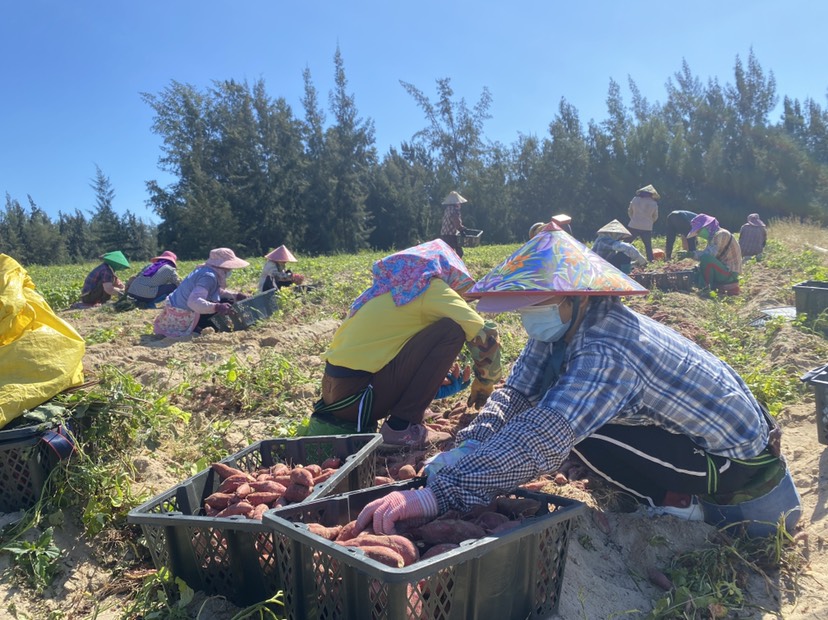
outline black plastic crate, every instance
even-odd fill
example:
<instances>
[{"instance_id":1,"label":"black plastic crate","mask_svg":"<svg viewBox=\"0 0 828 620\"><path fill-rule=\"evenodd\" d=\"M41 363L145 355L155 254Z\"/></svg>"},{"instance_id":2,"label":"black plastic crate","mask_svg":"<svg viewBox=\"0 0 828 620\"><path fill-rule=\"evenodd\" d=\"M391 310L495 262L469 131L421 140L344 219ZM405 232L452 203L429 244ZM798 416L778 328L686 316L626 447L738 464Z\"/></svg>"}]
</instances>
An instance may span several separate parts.
<instances>
[{"instance_id":1,"label":"black plastic crate","mask_svg":"<svg viewBox=\"0 0 828 620\"><path fill-rule=\"evenodd\" d=\"M816 420L818 439L819 443L828 445L828 365L816 368L803 375L801 380L812 385L814 389L816 405Z\"/></svg>"},{"instance_id":2,"label":"black plastic crate","mask_svg":"<svg viewBox=\"0 0 828 620\"><path fill-rule=\"evenodd\" d=\"M828 308L828 282L820 281L806 281L793 286L795 297L795 305L797 314L806 313L809 319L814 320L818 318L820 314Z\"/></svg>"},{"instance_id":3,"label":"black plastic crate","mask_svg":"<svg viewBox=\"0 0 828 620\"><path fill-rule=\"evenodd\" d=\"M558 609L569 538L574 518L583 512L584 504L575 500L517 489L510 494L539 500L547 512L528 519L520 526L502 534L464 543L460 548L402 568L392 568L368 558L357 549L344 547L312 534L307 530L306 523L320 523L326 526L341 525L355 519L366 504L393 491L415 488L422 484L422 480L413 480L287 507L265 513L263 521L274 530L279 570L282 575L285 610L289 620L348 618L394 619L401 618L425 618L440 620L495 618L502 619L548 618Z\"/></svg>"},{"instance_id":4,"label":"black plastic crate","mask_svg":"<svg viewBox=\"0 0 828 620\"><path fill-rule=\"evenodd\" d=\"M466 228L464 233L457 236L459 246L464 247L475 247L480 246L483 230L471 229Z\"/></svg>"},{"instance_id":5,"label":"black plastic crate","mask_svg":"<svg viewBox=\"0 0 828 620\"><path fill-rule=\"evenodd\" d=\"M241 301L233 303L231 312L227 315L214 315L211 320L216 330L224 332L245 330L257 322L272 315L278 308L278 299L276 295L277 289L270 289Z\"/></svg>"},{"instance_id":6,"label":"black plastic crate","mask_svg":"<svg viewBox=\"0 0 828 620\"><path fill-rule=\"evenodd\" d=\"M239 517L219 518L206 516L203 509L204 500L219 488L220 478L211 468L192 477L131 511L127 522L141 526L156 568L166 567L194 589L225 596L237 604L248 605L268 598L280 590L280 581L273 549L273 531L261 522ZM342 493L372 486L376 472L375 451L383 442L380 434L356 434L288 439L271 439L258 442L221 461L242 470L250 471L280 463L291 464L319 464L329 457L340 457L343 465L326 481L316 486L307 501L338 493Z\"/></svg>"},{"instance_id":7,"label":"black plastic crate","mask_svg":"<svg viewBox=\"0 0 828 620\"><path fill-rule=\"evenodd\" d=\"M27 431L16 429L14 438L0 441L0 512L14 512L30 508L40 499L45 481L59 460L54 452L43 439L43 431Z\"/></svg>"},{"instance_id":8,"label":"black plastic crate","mask_svg":"<svg viewBox=\"0 0 828 620\"><path fill-rule=\"evenodd\" d=\"M649 289L657 289L668 292L671 291L678 291L687 292L692 291L695 280L695 272L691 270L681 270L683 271L636 273L632 273L631 277L643 286Z\"/></svg>"}]
</instances>

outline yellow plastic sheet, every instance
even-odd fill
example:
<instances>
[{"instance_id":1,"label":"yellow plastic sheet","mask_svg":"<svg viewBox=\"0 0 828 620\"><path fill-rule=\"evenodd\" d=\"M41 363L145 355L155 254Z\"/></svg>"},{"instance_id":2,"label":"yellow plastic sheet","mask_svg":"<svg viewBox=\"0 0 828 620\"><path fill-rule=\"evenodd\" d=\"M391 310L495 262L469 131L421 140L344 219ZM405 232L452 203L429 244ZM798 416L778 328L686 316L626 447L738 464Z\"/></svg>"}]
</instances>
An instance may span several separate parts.
<instances>
[{"instance_id":1,"label":"yellow plastic sheet","mask_svg":"<svg viewBox=\"0 0 828 620\"><path fill-rule=\"evenodd\" d=\"M28 409L36 407L65 389L83 383L82 359L85 352L85 341L71 326L56 315L35 288L34 284L25 269L9 255L0 254L0 429Z\"/></svg>"}]
</instances>

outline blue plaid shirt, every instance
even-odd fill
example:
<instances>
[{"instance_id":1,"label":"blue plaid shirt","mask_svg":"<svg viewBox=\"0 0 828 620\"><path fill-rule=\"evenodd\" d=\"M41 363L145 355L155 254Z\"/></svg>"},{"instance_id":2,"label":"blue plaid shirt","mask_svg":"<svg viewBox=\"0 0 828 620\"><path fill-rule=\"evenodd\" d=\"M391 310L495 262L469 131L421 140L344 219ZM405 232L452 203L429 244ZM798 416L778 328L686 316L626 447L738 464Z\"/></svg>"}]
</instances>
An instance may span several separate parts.
<instances>
[{"instance_id":1,"label":"blue plaid shirt","mask_svg":"<svg viewBox=\"0 0 828 620\"><path fill-rule=\"evenodd\" d=\"M605 424L654 425L691 438L704 451L734 459L755 457L767 446L769 429L758 403L737 373L727 364L668 327L625 307L618 298L594 298L583 322L563 355L565 368L557 382L550 386L553 345L530 339L512 369L505 386L495 392L472 424L458 434L458 442L470 439L483 442L477 450L429 478L428 485L436 495L440 509L456 508L462 510L490 501L491 496L558 469L573 445Z\"/></svg>"}]
</instances>

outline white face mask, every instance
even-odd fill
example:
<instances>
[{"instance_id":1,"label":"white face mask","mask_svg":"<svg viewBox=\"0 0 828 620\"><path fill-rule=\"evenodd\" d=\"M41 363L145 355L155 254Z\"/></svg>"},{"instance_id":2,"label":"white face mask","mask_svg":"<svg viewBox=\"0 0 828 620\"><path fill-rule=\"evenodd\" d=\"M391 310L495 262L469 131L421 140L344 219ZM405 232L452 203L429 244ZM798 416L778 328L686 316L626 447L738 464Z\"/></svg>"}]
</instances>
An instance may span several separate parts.
<instances>
[{"instance_id":1,"label":"white face mask","mask_svg":"<svg viewBox=\"0 0 828 620\"><path fill-rule=\"evenodd\" d=\"M571 324L571 319L565 323L560 319L559 304L552 305L530 306L518 310L523 326L530 338L545 342L555 342L559 340L565 335Z\"/></svg>"}]
</instances>

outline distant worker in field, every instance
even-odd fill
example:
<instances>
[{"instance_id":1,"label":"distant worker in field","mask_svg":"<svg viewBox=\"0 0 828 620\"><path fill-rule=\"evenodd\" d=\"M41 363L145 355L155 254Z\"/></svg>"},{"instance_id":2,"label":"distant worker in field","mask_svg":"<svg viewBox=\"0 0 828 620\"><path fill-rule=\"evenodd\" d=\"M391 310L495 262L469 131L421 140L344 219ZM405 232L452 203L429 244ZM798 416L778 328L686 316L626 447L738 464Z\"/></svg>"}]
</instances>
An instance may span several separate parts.
<instances>
[{"instance_id":1,"label":"distant worker in field","mask_svg":"<svg viewBox=\"0 0 828 620\"><path fill-rule=\"evenodd\" d=\"M99 305L108 301L115 295L123 293L125 288L123 283L114 272L129 268L130 263L121 251L113 251L99 256L104 261L88 274L82 287L81 300L82 304L89 306Z\"/></svg>"},{"instance_id":2,"label":"distant worker in field","mask_svg":"<svg viewBox=\"0 0 828 620\"><path fill-rule=\"evenodd\" d=\"M140 305L151 307L163 300L177 288L181 281L177 271L177 255L170 251L164 251L159 255L150 259L150 264L143 268L139 274L130 280L127 289L127 295Z\"/></svg>"},{"instance_id":3,"label":"distant worker in field","mask_svg":"<svg viewBox=\"0 0 828 620\"><path fill-rule=\"evenodd\" d=\"M280 289L294 284L302 277L294 273L287 267L287 263L299 262L285 245L282 245L269 253L265 256L266 260L260 278L258 286L258 292L262 292L276 288Z\"/></svg>"},{"instance_id":4,"label":"distant worker in field","mask_svg":"<svg viewBox=\"0 0 828 620\"><path fill-rule=\"evenodd\" d=\"M631 244L624 241L632 236L619 220L613 220L597 231L597 235L591 249L602 258L626 274L630 273L632 265L643 266L647 264L646 258Z\"/></svg>"},{"instance_id":5,"label":"distant worker in field","mask_svg":"<svg viewBox=\"0 0 828 620\"><path fill-rule=\"evenodd\" d=\"M739 277L742 267L742 255L739 243L731 232L720 226L716 218L706 214L699 214L692 221L688 239L698 236L707 241L707 246L704 250L695 252L693 257L699 260L698 275L697 283L700 287L714 289L727 285L738 284Z\"/></svg>"},{"instance_id":6,"label":"distant worker in field","mask_svg":"<svg viewBox=\"0 0 828 620\"><path fill-rule=\"evenodd\" d=\"M461 204L469 202L456 191L451 191L444 199L442 203L444 210L440 234L440 238L446 243L462 258L464 252L463 248L458 239L458 235L462 235L466 229L462 223L461 210Z\"/></svg>"},{"instance_id":7,"label":"distant worker in field","mask_svg":"<svg viewBox=\"0 0 828 620\"><path fill-rule=\"evenodd\" d=\"M653 185L648 185L639 189L629 205L628 212L630 220L627 227L632 235L630 241L640 237L644 245L647 259L651 263L654 259L652 245L652 234L653 226L658 217L658 201L660 197Z\"/></svg>"},{"instance_id":8,"label":"distant worker in field","mask_svg":"<svg viewBox=\"0 0 828 620\"><path fill-rule=\"evenodd\" d=\"M237 257L230 248L218 248L210 251L209 259L189 273L177 288L166 300L161 312L154 322L154 334L170 337L184 337L194 332L199 334L203 328L210 326L210 319L215 314L226 315L231 312L233 302L245 299L246 295L226 290L227 280L232 270L249 266L248 262Z\"/></svg>"},{"instance_id":9,"label":"distant worker in field","mask_svg":"<svg viewBox=\"0 0 828 620\"><path fill-rule=\"evenodd\" d=\"M766 226L757 213L753 213L747 216L747 222L741 226L738 240L741 250L742 257L747 258L762 255L767 241L767 230Z\"/></svg>"},{"instance_id":10,"label":"distant worker in field","mask_svg":"<svg viewBox=\"0 0 828 620\"><path fill-rule=\"evenodd\" d=\"M677 237L681 239L682 247L683 251L695 252L697 248L697 239L694 237L688 238L687 236L691 228L691 223L698 213L684 210L677 210L669 213L666 219L666 224L667 228L665 254L667 261L671 259L674 244Z\"/></svg>"},{"instance_id":11,"label":"distant worker in field","mask_svg":"<svg viewBox=\"0 0 828 620\"><path fill-rule=\"evenodd\" d=\"M326 363L322 383L322 398L316 403L307 431L308 435L374 432L378 423L384 420L379 429L385 444L419 449L450 439L450 434L431 430L425 424L430 404L446 381L457 377L456 360L465 343L473 361L475 378L471 385L467 405L481 407L502 375L499 341L495 324L485 320L461 297L474 283L464 263L443 240L433 240L377 260L373 266L373 284L354 301L347 317L336 332L324 358Z\"/></svg>"}]
</instances>

